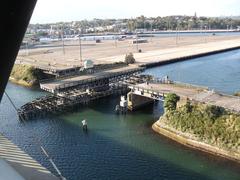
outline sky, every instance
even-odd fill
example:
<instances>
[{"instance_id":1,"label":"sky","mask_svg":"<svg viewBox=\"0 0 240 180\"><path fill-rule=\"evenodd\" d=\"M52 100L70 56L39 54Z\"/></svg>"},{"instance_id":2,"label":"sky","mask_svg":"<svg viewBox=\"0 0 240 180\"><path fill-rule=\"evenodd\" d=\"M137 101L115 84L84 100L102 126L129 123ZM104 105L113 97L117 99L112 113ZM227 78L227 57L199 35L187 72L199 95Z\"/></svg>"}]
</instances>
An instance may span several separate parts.
<instances>
[{"instance_id":1,"label":"sky","mask_svg":"<svg viewBox=\"0 0 240 180\"><path fill-rule=\"evenodd\" d=\"M240 0L146 0L148 1L140 0L121 0L117 1L111 0L38 0L31 19L31 23L51 23L65 21L90 20L96 18L100 19L121 18L132 18L137 17L143 15L147 17L152 17L174 15L192 15L196 12L198 16L240 16Z\"/></svg>"}]
</instances>

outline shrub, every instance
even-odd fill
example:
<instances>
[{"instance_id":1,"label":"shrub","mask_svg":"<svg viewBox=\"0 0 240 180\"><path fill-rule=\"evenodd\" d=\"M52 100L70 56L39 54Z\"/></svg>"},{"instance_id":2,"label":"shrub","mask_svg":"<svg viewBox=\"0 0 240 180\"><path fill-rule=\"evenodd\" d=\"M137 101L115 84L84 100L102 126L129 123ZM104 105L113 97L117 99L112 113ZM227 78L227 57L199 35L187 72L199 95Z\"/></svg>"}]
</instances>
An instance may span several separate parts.
<instances>
[{"instance_id":1,"label":"shrub","mask_svg":"<svg viewBox=\"0 0 240 180\"><path fill-rule=\"evenodd\" d=\"M185 108L187 113L191 113L193 108L193 107L188 99L185 105Z\"/></svg>"},{"instance_id":2,"label":"shrub","mask_svg":"<svg viewBox=\"0 0 240 180\"><path fill-rule=\"evenodd\" d=\"M208 105L206 108L206 110L205 110L208 116L211 120L214 120L219 117L223 115L225 111L224 108L212 105Z\"/></svg>"},{"instance_id":3,"label":"shrub","mask_svg":"<svg viewBox=\"0 0 240 180\"><path fill-rule=\"evenodd\" d=\"M130 53L126 55L125 58L125 63L127 64L131 64L135 63L135 59L132 53Z\"/></svg>"},{"instance_id":4,"label":"shrub","mask_svg":"<svg viewBox=\"0 0 240 180\"><path fill-rule=\"evenodd\" d=\"M180 100L180 97L177 95L173 93L168 93L170 94L167 94L164 100L164 107L167 111L176 110L177 102L178 101Z\"/></svg>"},{"instance_id":5,"label":"shrub","mask_svg":"<svg viewBox=\"0 0 240 180\"><path fill-rule=\"evenodd\" d=\"M235 94L234 92L234 96L240 96L240 92L236 92Z\"/></svg>"}]
</instances>

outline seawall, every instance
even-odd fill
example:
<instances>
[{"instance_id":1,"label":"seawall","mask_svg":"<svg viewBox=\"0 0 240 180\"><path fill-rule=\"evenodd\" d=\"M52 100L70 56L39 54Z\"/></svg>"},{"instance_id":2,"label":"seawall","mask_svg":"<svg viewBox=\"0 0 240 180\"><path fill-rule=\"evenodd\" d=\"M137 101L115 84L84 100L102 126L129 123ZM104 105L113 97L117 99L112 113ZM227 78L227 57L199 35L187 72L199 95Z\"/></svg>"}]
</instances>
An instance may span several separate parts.
<instances>
[{"instance_id":1,"label":"seawall","mask_svg":"<svg viewBox=\"0 0 240 180\"><path fill-rule=\"evenodd\" d=\"M184 135L183 133L172 128L171 129L163 124L162 122L161 124L161 117L160 120L159 120L152 125L152 129L156 132L173 140L179 143L189 147L192 148L205 152L215 155L223 157L237 162L240 163L240 153L236 152L232 152L221 149L215 146L210 145L193 139L189 137Z\"/></svg>"},{"instance_id":2,"label":"seawall","mask_svg":"<svg viewBox=\"0 0 240 180\"><path fill-rule=\"evenodd\" d=\"M234 47L212 51L196 54L191 55L187 56L178 57L176 58L172 58L161 61L152 62L141 64L140 67L144 67L149 68L165 65L174 63L179 62L185 61L196 58L207 56L211 55L225 52L235 50L240 49L240 46L235 46L237 47Z\"/></svg>"}]
</instances>

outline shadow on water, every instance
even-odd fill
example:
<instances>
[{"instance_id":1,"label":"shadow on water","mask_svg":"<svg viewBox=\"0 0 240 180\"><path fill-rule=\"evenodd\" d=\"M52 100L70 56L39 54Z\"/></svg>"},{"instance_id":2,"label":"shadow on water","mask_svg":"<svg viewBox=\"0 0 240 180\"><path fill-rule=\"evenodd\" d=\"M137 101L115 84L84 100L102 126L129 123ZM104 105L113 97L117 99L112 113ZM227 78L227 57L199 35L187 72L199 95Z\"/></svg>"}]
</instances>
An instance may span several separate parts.
<instances>
[{"instance_id":1,"label":"shadow on water","mask_svg":"<svg viewBox=\"0 0 240 180\"><path fill-rule=\"evenodd\" d=\"M67 123L62 119L57 119L59 122L54 132L56 133L51 135L51 143L48 142L48 139L42 139L42 141L49 153L52 155L55 162L63 174L68 179L167 179L171 180L180 179L211 179L211 178L196 172L190 171L162 159L157 158L148 154L142 152L136 149L117 142L110 138L98 134L90 129L87 134L83 132L80 126L75 126L71 123ZM52 169L46 159L39 156L35 157L45 166ZM64 144L58 144L59 140ZM56 139L57 144L53 143ZM28 152L32 154L32 150ZM37 148L36 146L31 148ZM28 138L27 142L29 142Z\"/></svg>"}]
</instances>

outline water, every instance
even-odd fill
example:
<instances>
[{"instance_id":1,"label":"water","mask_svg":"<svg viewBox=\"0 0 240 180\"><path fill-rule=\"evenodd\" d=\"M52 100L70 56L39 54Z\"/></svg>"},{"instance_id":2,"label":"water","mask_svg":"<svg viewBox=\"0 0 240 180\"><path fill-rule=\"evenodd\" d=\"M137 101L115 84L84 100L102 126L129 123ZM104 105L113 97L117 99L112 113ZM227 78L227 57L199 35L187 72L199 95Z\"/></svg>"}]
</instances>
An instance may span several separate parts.
<instances>
[{"instance_id":1,"label":"water","mask_svg":"<svg viewBox=\"0 0 240 180\"><path fill-rule=\"evenodd\" d=\"M235 92L240 91L240 50L235 50L233 51L227 52L204 57L197 58L193 60L176 63L150 69L146 70L145 74L146 73L153 75L160 78L166 75L168 75L172 80L199 85L206 86L217 91L225 93L232 94Z\"/></svg>"},{"instance_id":2,"label":"water","mask_svg":"<svg viewBox=\"0 0 240 180\"><path fill-rule=\"evenodd\" d=\"M25 125L18 122L16 114L6 97L4 96L0 105L0 131L6 136L45 166L54 172L52 167L40 151L39 144L42 144L51 156L64 176L69 179L168 179L172 180L179 179L239 180L240 176L239 165L230 161L193 150L183 146L157 134L152 131L151 126L159 117L163 112L162 106L161 102L135 112L129 112L126 116L122 115L116 115L114 112L115 105L119 102L119 97L112 97L101 99L90 104L86 107L81 107L78 112L61 115L27 122ZM231 93L239 88L239 84L232 83L238 81L240 77L239 72L240 50L230 52L175 64L160 67L147 70L148 73L154 74L160 77L167 74L177 80L203 85L209 85L221 91ZM9 83L6 90L18 107L27 102L46 93L36 90L25 88ZM81 126L81 120L87 119L89 130L87 134L82 131Z\"/></svg>"}]
</instances>

